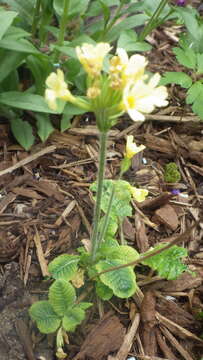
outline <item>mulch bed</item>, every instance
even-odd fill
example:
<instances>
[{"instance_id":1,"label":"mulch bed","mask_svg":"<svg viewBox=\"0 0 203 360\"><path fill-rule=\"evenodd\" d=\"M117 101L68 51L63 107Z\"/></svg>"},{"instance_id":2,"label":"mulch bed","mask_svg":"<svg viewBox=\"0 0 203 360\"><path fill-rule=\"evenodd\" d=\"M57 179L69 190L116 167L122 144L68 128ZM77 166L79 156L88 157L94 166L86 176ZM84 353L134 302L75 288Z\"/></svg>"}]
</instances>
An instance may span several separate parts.
<instances>
[{"instance_id":1,"label":"mulch bed","mask_svg":"<svg viewBox=\"0 0 203 360\"><path fill-rule=\"evenodd\" d=\"M180 245L186 247L189 255L185 261L193 273L185 273L175 281L167 281L160 278L153 271L143 272L141 267L137 267L137 281L142 291L126 301L115 299L105 303L103 310L99 315L96 299L91 299L96 304L87 314L87 318L77 330L75 334L71 334L66 348L68 355L67 359L122 360L127 358L153 360L200 360L203 352L202 323L197 316L203 309L203 286L202 282L203 268L203 223L199 223L192 231L186 232L202 216L203 194L203 125L184 103L184 92L180 88L171 86L169 90L171 97L169 106L152 115L148 115L145 123L133 123L125 116L110 133L109 139L106 178L113 178L118 174L120 161L124 151L126 135L132 134L138 144L143 143L146 147L144 153L134 158L131 168L126 175L126 179L132 183L149 190L149 198L142 203L134 203L135 212L133 216L125 220L123 227L125 237L129 244L142 252L163 241L171 241L180 234L185 233L184 241ZM1 187L0 198L0 284L1 288L0 311L1 328L0 333L0 348L1 360L32 360L37 359L50 360L55 359L54 336L45 336L40 334L29 318L27 311L31 303L46 296L49 283L42 278L48 274L47 263L61 253L72 253L76 247L81 246L81 240L90 238L93 202L89 189L90 184L94 181L98 165L98 133L93 120L89 114L80 118L76 117L72 128L64 133L54 132L45 144L35 144L29 153L13 142L7 124L1 123L0 183ZM171 46L175 45L176 35L166 27L164 31L156 30L151 38L154 43L154 49L150 54L150 70L154 72L177 71L177 66L171 53ZM165 165L171 161L175 161L181 174L181 182L172 185L165 183L163 175ZM172 193L175 188L176 194Z\"/></svg>"}]
</instances>

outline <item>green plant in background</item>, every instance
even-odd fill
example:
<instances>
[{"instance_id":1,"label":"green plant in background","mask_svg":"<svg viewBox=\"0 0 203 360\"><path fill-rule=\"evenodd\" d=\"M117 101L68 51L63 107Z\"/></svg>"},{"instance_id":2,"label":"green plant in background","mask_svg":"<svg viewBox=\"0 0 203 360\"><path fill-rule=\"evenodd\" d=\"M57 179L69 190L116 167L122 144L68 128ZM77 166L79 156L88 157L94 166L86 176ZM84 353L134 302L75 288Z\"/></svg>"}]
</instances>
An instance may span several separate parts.
<instances>
[{"instance_id":1,"label":"green plant in background","mask_svg":"<svg viewBox=\"0 0 203 360\"><path fill-rule=\"evenodd\" d=\"M176 183L180 181L181 179L181 175L178 169L178 167L175 162L170 162L165 166L164 175L164 181L168 183Z\"/></svg>"},{"instance_id":2,"label":"green plant in background","mask_svg":"<svg viewBox=\"0 0 203 360\"><path fill-rule=\"evenodd\" d=\"M45 98L50 108L55 111L71 104L85 111L90 111L95 114L96 122L100 135L99 166L97 180L91 187L92 193L96 193L92 235L88 246L78 248L76 255L63 254L55 258L48 266L50 274L54 281L49 290L48 299L37 302L30 307L30 314L40 330L44 333L57 332L57 357L64 356L63 350L65 331L74 331L76 326L84 319L85 311L92 304L77 301L74 287L80 287L80 291L88 295L87 284L93 284L96 294L103 300L108 300L114 295L120 298L127 298L133 295L138 289L136 281L135 264L139 262L154 269L162 276L168 279L176 279L179 274L186 270L186 266L182 264L181 258L187 255L187 251L177 246L162 244L146 253L147 258L143 257L145 254L140 255L134 248L128 246L123 236L120 244L116 235L118 227L126 216L132 216L132 200L143 201L149 192L145 189L140 189L121 179L123 175L131 165L132 157L145 148L143 145L138 146L134 143L132 135L128 137L123 159L121 163L121 171L117 180L104 180L108 133L112 126L116 124L121 115L127 112L134 121L144 121L144 113L151 113L156 106L167 106L167 92L165 86L158 86L160 78L159 74L155 74L149 79L145 72L147 61L145 57L140 55L132 55L130 58L124 48L118 48L114 56L110 56L111 46L107 43L99 43L95 46L88 43L76 47L76 53L86 75L85 97L72 94L65 80L64 74L60 68L49 75L46 81L47 88L45 92ZM109 61L106 67L107 55Z\"/></svg>"},{"instance_id":3,"label":"green plant in background","mask_svg":"<svg viewBox=\"0 0 203 360\"><path fill-rule=\"evenodd\" d=\"M199 14L195 9L189 8L177 8L176 10L184 22L187 29L187 31L181 38L179 42L180 46L173 49L175 55L178 62L186 68L186 72L168 72L164 73L161 82L164 85L173 83L179 85L187 90L186 95L186 103L191 105L193 112L199 116L202 121L203 119L203 105L202 107L203 99L203 20Z\"/></svg>"}]
</instances>

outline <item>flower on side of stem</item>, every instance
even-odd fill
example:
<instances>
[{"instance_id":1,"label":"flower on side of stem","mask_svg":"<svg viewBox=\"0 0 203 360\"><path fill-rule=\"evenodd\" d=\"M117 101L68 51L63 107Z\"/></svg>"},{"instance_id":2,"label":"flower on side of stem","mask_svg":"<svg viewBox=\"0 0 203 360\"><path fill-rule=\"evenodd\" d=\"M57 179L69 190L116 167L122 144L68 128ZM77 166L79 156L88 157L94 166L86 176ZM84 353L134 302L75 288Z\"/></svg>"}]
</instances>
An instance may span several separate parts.
<instances>
[{"instance_id":1,"label":"flower on side of stem","mask_svg":"<svg viewBox=\"0 0 203 360\"><path fill-rule=\"evenodd\" d=\"M145 83L143 79L141 79L134 83L129 83L125 88L123 92L123 101L121 105L123 109L128 113L132 120L137 121L143 121L145 118L143 114L152 112L156 106L160 107L168 105L168 101L166 101L167 95L168 97L166 86L157 86L160 80L160 76L157 72L149 81L148 83Z\"/></svg>"},{"instance_id":2,"label":"flower on side of stem","mask_svg":"<svg viewBox=\"0 0 203 360\"><path fill-rule=\"evenodd\" d=\"M132 140L134 140L133 135L129 135L128 137L127 135L126 149L125 156L126 158L131 159L134 155L143 150L146 148L144 145L137 146L135 142Z\"/></svg>"},{"instance_id":3,"label":"flower on side of stem","mask_svg":"<svg viewBox=\"0 0 203 360\"><path fill-rule=\"evenodd\" d=\"M130 186L130 190L133 197L137 202L141 202L145 200L145 199L148 194L148 190L144 189L140 189L132 186Z\"/></svg>"},{"instance_id":4,"label":"flower on side of stem","mask_svg":"<svg viewBox=\"0 0 203 360\"><path fill-rule=\"evenodd\" d=\"M74 97L68 89L68 86L64 80L64 75L62 70L58 69L57 68L57 73L52 72L48 77L46 80L46 84L48 88L48 89L45 90L45 98L51 110L57 110L57 106L56 101L57 98L67 101L71 101L75 98Z\"/></svg>"},{"instance_id":5,"label":"flower on side of stem","mask_svg":"<svg viewBox=\"0 0 203 360\"><path fill-rule=\"evenodd\" d=\"M76 53L79 60L83 66L88 75L93 78L94 77L98 77L100 74L102 69L103 63L104 58L111 49L111 46L107 43L99 43L95 45L84 43L81 47L79 46L76 47Z\"/></svg>"}]
</instances>

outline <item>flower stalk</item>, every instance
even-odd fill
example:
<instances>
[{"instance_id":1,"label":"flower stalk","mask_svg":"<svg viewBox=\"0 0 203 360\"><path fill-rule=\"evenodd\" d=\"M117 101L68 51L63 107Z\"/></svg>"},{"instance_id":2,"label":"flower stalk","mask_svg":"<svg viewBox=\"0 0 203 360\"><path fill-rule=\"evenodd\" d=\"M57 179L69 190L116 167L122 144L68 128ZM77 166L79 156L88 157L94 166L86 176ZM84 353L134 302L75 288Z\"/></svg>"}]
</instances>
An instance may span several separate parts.
<instances>
[{"instance_id":1,"label":"flower stalk","mask_svg":"<svg viewBox=\"0 0 203 360\"><path fill-rule=\"evenodd\" d=\"M101 203L103 188L104 173L105 171L106 158L107 144L108 134L105 130L105 132L100 132L100 147L99 160L99 164L97 188L96 204L95 205L93 221L93 230L91 240L92 247L91 256L92 263L95 261L97 252L98 249L100 244L101 238L98 237L98 231L99 223L101 212Z\"/></svg>"}]
</instances>

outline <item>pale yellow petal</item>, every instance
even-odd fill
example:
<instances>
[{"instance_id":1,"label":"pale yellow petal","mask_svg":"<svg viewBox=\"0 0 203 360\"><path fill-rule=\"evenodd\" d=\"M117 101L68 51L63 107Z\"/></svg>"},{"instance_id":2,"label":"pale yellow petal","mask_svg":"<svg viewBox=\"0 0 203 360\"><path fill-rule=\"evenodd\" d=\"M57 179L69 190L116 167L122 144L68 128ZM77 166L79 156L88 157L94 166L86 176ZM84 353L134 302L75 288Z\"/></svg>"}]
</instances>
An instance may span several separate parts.
<instances>
[{"instance_id":1,"label":"pale yellow petal","mask_svg":"<svg viewBox=\"0 0 203 360\"><path fill-rule=\"evenodd\" d=\"M135 187L131 187L131 192L133 197L137 202L141 202L145 200L145 199L148 194L148 190L144 189L139 189Z\"/></svg>"}]
</instances>

